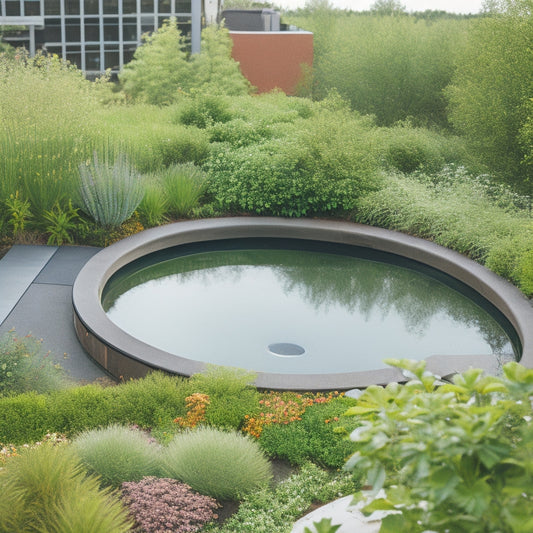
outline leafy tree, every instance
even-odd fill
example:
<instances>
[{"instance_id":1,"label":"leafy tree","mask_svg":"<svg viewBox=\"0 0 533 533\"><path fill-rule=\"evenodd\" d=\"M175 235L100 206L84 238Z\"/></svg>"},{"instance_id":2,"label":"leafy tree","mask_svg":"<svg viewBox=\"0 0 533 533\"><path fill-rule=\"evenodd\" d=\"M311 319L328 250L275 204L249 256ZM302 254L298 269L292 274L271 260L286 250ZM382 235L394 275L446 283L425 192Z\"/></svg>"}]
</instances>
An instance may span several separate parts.
<instances>
[{"instance_id":1,"label":"leafy tree","mask_svg":"<svg viewBox=\"0 0 533 533\"><path fill-rule=\"evenodd\" d=\"M455 128L467 138L472 149L495 171L501 174L505 179L527 192L532 190L531 178L528 174L527 166L521 165L527 147L519 142L519 134L521 130L523 136L531 109L528 104L533 84L533 0L504 0L490 3L490 14L477 20L472 29L467 47L458 58L458 66L451 85L447 90L449 101L450 118Z\"/></svg>"},{"instance_id":2,"label":"leafy tree","mask_svg":"<svg viewBox=\"0 0 533 533\"><path fill-rule=\"evenodd\" d=\"M292 22L314 32L315 56L313 97L323 98L331 87L335 87L344 98L350 101L352 108L362 113L375 115L379 125L388 125L409 118L418 125L435 124L446 126L446 102L442 90L450 83L454 70L454 59L466 37L468 21L442 19L429 23L422 23L414 17L404 16L351 15L339 16L332 10L320 9L304 17L295 17Z\"/></svg>"},{"instance_id":3,"label":"leafy tree","mask_svg":"<svg viewBox=\"0 0 533 533\"><path fill-rule=\"evenodd\" d=\"M406 14L406 7L396 0L376 0L370 8L371 12L378 15L392 16L397 15Z\"/></svg>"},{"instance_id":4,"label":"leafy tree","mask_svg":"<svg viewBox=\"0 0 533 533\"><path fill-rule=\"evenodd\" d=\"M125 93L134 99L157 105L172 104L180 90L186 91L190 89L192 66L187 60L187 54L184 39L180 32L175 17L165 21L161 27L151 35L144 35L144 44L137 48L132 61L125 66L119 77Z\"/></svg>"},{"instance_id":5,"label":"leafy tree","mask_svg":"<svg viewBox=\"0 0 533 533\"><path fill-rule=\"evenodd\" d=\"M250 84L239 70L239 64L232 59L231 54L232 42L227 29L209 26L202 31L201 53L188 58L185 41L179 30L176 19L172 18L164 22L163 26L151 35L145 37L145 43L136 50L133 61L126 65L119 77L125 93L133 99L156 105L168 105L175 101L181 94L193 91L206 92L210 94L224 94L233 95L247 94L250 90Z\"/></svg>"},{"instance_id":6,"label":"leafy tree","mask_svg":"<svg viewBox=\"0 0 533 533\"><path fill-rule=\"evenodd\" d=\"M533 173L533 99L532 97L526 106L526 111L527 117L521 130L519 138L524 155L523 163L529 176L530 184L531 186L531 177Z\"/></svg>"},{"instance_id":7,"label":"leafy tree","mask_svg":"<svg viewBox=\"0 0 533 533\"><path fill-rule=\"evenodd\" d=\"M203 92L211 94L222 94L234 96L250 93L250 84L240 71L239 64L230 56L233 44L227 28L209 25L202 32L201 53L194 56L192 62L192 73L194 86Z\"/></svg>"}]
</instances>

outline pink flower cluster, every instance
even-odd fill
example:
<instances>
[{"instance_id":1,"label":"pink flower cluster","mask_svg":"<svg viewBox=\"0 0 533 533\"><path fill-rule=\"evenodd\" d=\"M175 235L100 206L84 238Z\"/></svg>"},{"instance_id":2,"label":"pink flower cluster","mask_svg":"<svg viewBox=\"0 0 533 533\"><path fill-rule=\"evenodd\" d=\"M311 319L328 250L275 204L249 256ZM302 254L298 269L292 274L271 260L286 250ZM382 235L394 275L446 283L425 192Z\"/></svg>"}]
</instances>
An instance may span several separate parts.
<instances>
[{"instance_id":1,"label":"pink flower cluster","mask_svg":"<svg viewBox=\"0 0 533 533\"><path fill-rule=\"evenodd\" d=\"M201 495L195 492L187 485L176 480L167 478L147 477L138 482L126 482L122 484L122 499L128 506L131 514L137 525L146 533L154 533L193 532L199 531L208 522L217 518L215 511L218 506L217 501L210 497Z\"/></svg>"}]
</instances>

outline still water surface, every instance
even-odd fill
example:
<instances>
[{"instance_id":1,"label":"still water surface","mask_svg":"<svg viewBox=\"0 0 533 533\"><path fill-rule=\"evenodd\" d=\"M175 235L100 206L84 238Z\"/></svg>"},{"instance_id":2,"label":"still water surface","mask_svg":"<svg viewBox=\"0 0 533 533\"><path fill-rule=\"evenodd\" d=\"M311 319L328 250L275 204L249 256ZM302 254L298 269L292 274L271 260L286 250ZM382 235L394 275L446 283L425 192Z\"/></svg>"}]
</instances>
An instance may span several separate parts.
<instances>
[{"instance_id":1,"label":"still water surface","mask_svg":"<svg viewBox=\"0 0 533 533\"><path fill-rule=\"evenodd\" d=\"M162 261L116 277L106 289L102 304L110 319L131 335L162 350L196 360L260 371L280 373L326 373L370 370L384 367L383 359L388 357L422 359L434 354L447 355L493 354L502 359L513 358L513 347L502 326L482 307L442 280L404 266L350 256L302 250L221 250L193 254Z\"/></svg>"}]
</instances>

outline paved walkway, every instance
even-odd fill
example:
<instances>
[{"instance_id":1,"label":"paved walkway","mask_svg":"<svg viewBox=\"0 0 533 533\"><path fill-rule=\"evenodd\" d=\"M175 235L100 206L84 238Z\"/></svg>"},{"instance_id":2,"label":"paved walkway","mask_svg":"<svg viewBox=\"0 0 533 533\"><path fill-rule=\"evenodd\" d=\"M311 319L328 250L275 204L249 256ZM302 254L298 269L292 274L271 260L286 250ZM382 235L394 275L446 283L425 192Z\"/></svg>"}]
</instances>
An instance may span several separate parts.
<instances>
[{"instance_id":1,"label":"paved walkway","mask_svg":"<svg viewBox=\"0 0 533 533\"><path fill-rule=\"evenodd\" d=\"M55 360L76 380L89 381L106 376L106 372L89 357L78 342L73 325L72 288L76 276L85 263L101 249L92 247L66 246L61 247L28 245L14 245L0 261L0 335L12 329L20 335L31 334L37 338L43 339L43 348L50 351Z\"/></svg>"}]
</instances>

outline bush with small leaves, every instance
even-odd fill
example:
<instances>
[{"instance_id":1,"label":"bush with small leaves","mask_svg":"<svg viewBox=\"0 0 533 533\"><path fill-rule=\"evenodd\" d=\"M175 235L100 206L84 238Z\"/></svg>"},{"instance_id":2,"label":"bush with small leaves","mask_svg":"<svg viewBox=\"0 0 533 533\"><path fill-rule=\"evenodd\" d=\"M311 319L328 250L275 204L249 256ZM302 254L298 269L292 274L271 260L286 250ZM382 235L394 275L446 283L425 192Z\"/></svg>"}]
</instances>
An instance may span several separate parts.
<instances>
[{"instance_id":1,"label":"bush with small leaves","mask_svg":"<svg viewBox=\"0 0 533 533\"><path fill-rule=\"evenodd\" d=\"M205 94L201 93L190 99L182 108L178 117L178 121L182 124L196 126L197 128L204 129L208 126L215 123L223 123L227 122L233 118L233 114L230 109L229 101L225 98L220 96Z\"/></svg>"},{"instance_id":2,"label":"bush with small leaves","mask_svg":"<svg viewBox=\"0 0 533 533\"><path fill-rule=\"evenodd\" d=\"M194 492L189 486L174 479L148 476L137 482L126 482L122 484L122 500L129 508L130 514L144 533L166 533L167 531L194 532L201 530L205 524L217 518L215 511L218 505L215 499Z\"/></svg>"},{"instance_id":3,"label":"bush with small leaves","mask_svg":"<svg viewBox=\"0 0 533 533\"><path fill-rule=\"evenodd\" d=\"M282 481L273 490L265 489L250 494L243 499L237 512L219 527L207 527L206 531L222 533L286 533L291 530L292 524L306 512L314 502L326 503L342 496L348 495L361 486L358 478L345 473L324 471L312 463L305 463L297 473Z\"/></svg>"},{"instance_id":4,"label":"bush with small leaves","mask_svg":"<svg viewBox=\"0 0 533 533\"><path fill-rule=\"evenodd\" d=\"M356 424L353 420L341 418L347 408L355 403L354 399L342 397L334 399L327 403L319 403L309 406L302 415L300 419L288 424L269 424L264 427L258 442L269 456L285 459L294 464L300 465L310 460L327 468L342 468L349 456L355 452L355 445L346 438L346 432L353 430Z\"/></svg>"},{"instance_id":5,"label":"bush with small leaves","mask_svg":"<svg viewBox=\"0 0 533 533\"><path fill-rule=\"evenodd\" d=\"M145 434L141 431L118 425L113 425L106 428L86 431L76 437L72 442L72 446L86 468L91 472L99 475L104 484L116 487L126 481L139 481L142 477L158 474L158 463L159 447L150 441Z\"/></svg>"},{"instance_id":6,"label":"bush with small leaves","mask_svg":"<svg viewBox=\"0 0 533 533\"><path fill-rule=\"evenodd\" d=\"M213 365L208 365L206 371L192 376L189 383L196 391L208 395L210 401L205 413L205 423L209 425L224 428L240 429L245 419L245 415L256 412L259 407L259 395L257 390L252 384L256 377L254 373L242 369Z\"/></svg>"},{"instance_id":7,"label":"bush with small leaves","mask_svg":"<svg viewBox=\"0 0 533 533\"><path fill-rule=\"evenodd\" d=\"M270 463L257 444L249 438L235 432L227 432L208 427L204 427L179 433L169 444L162 454L162 469L165 475L183 481L199 492L220 499L238 499L243 495L260 488L268 483L272 475Z\"/></svg>"},{"instance_id":8,"label":"bush with small leaves","mask_svg":"<svg viewBox=\"0 0 533 533\"><path fill-rule=\"evenodd\" d=\"M176 128L176 132L172 135L166 136L153 141L154 150L157 156L165 167L189 162L191 163L200 164L207 158L209 151L209 139L206 132L193 127L183 127Z\"/></svg>"},{"instance_id":9,"label":"bush with small leaves","mask_svg":"<svg viewBox=\"0 0 533 533\"><path fill-rule=\"evenodd\" d=\"M17 394L28 391L45 392L64 388L70 383L64 371L52 358L49 352L44 352L39 340L30 335L19 337L15 331L10 331L0 337L0 395Z\"/></svg>"}]
</instances>

